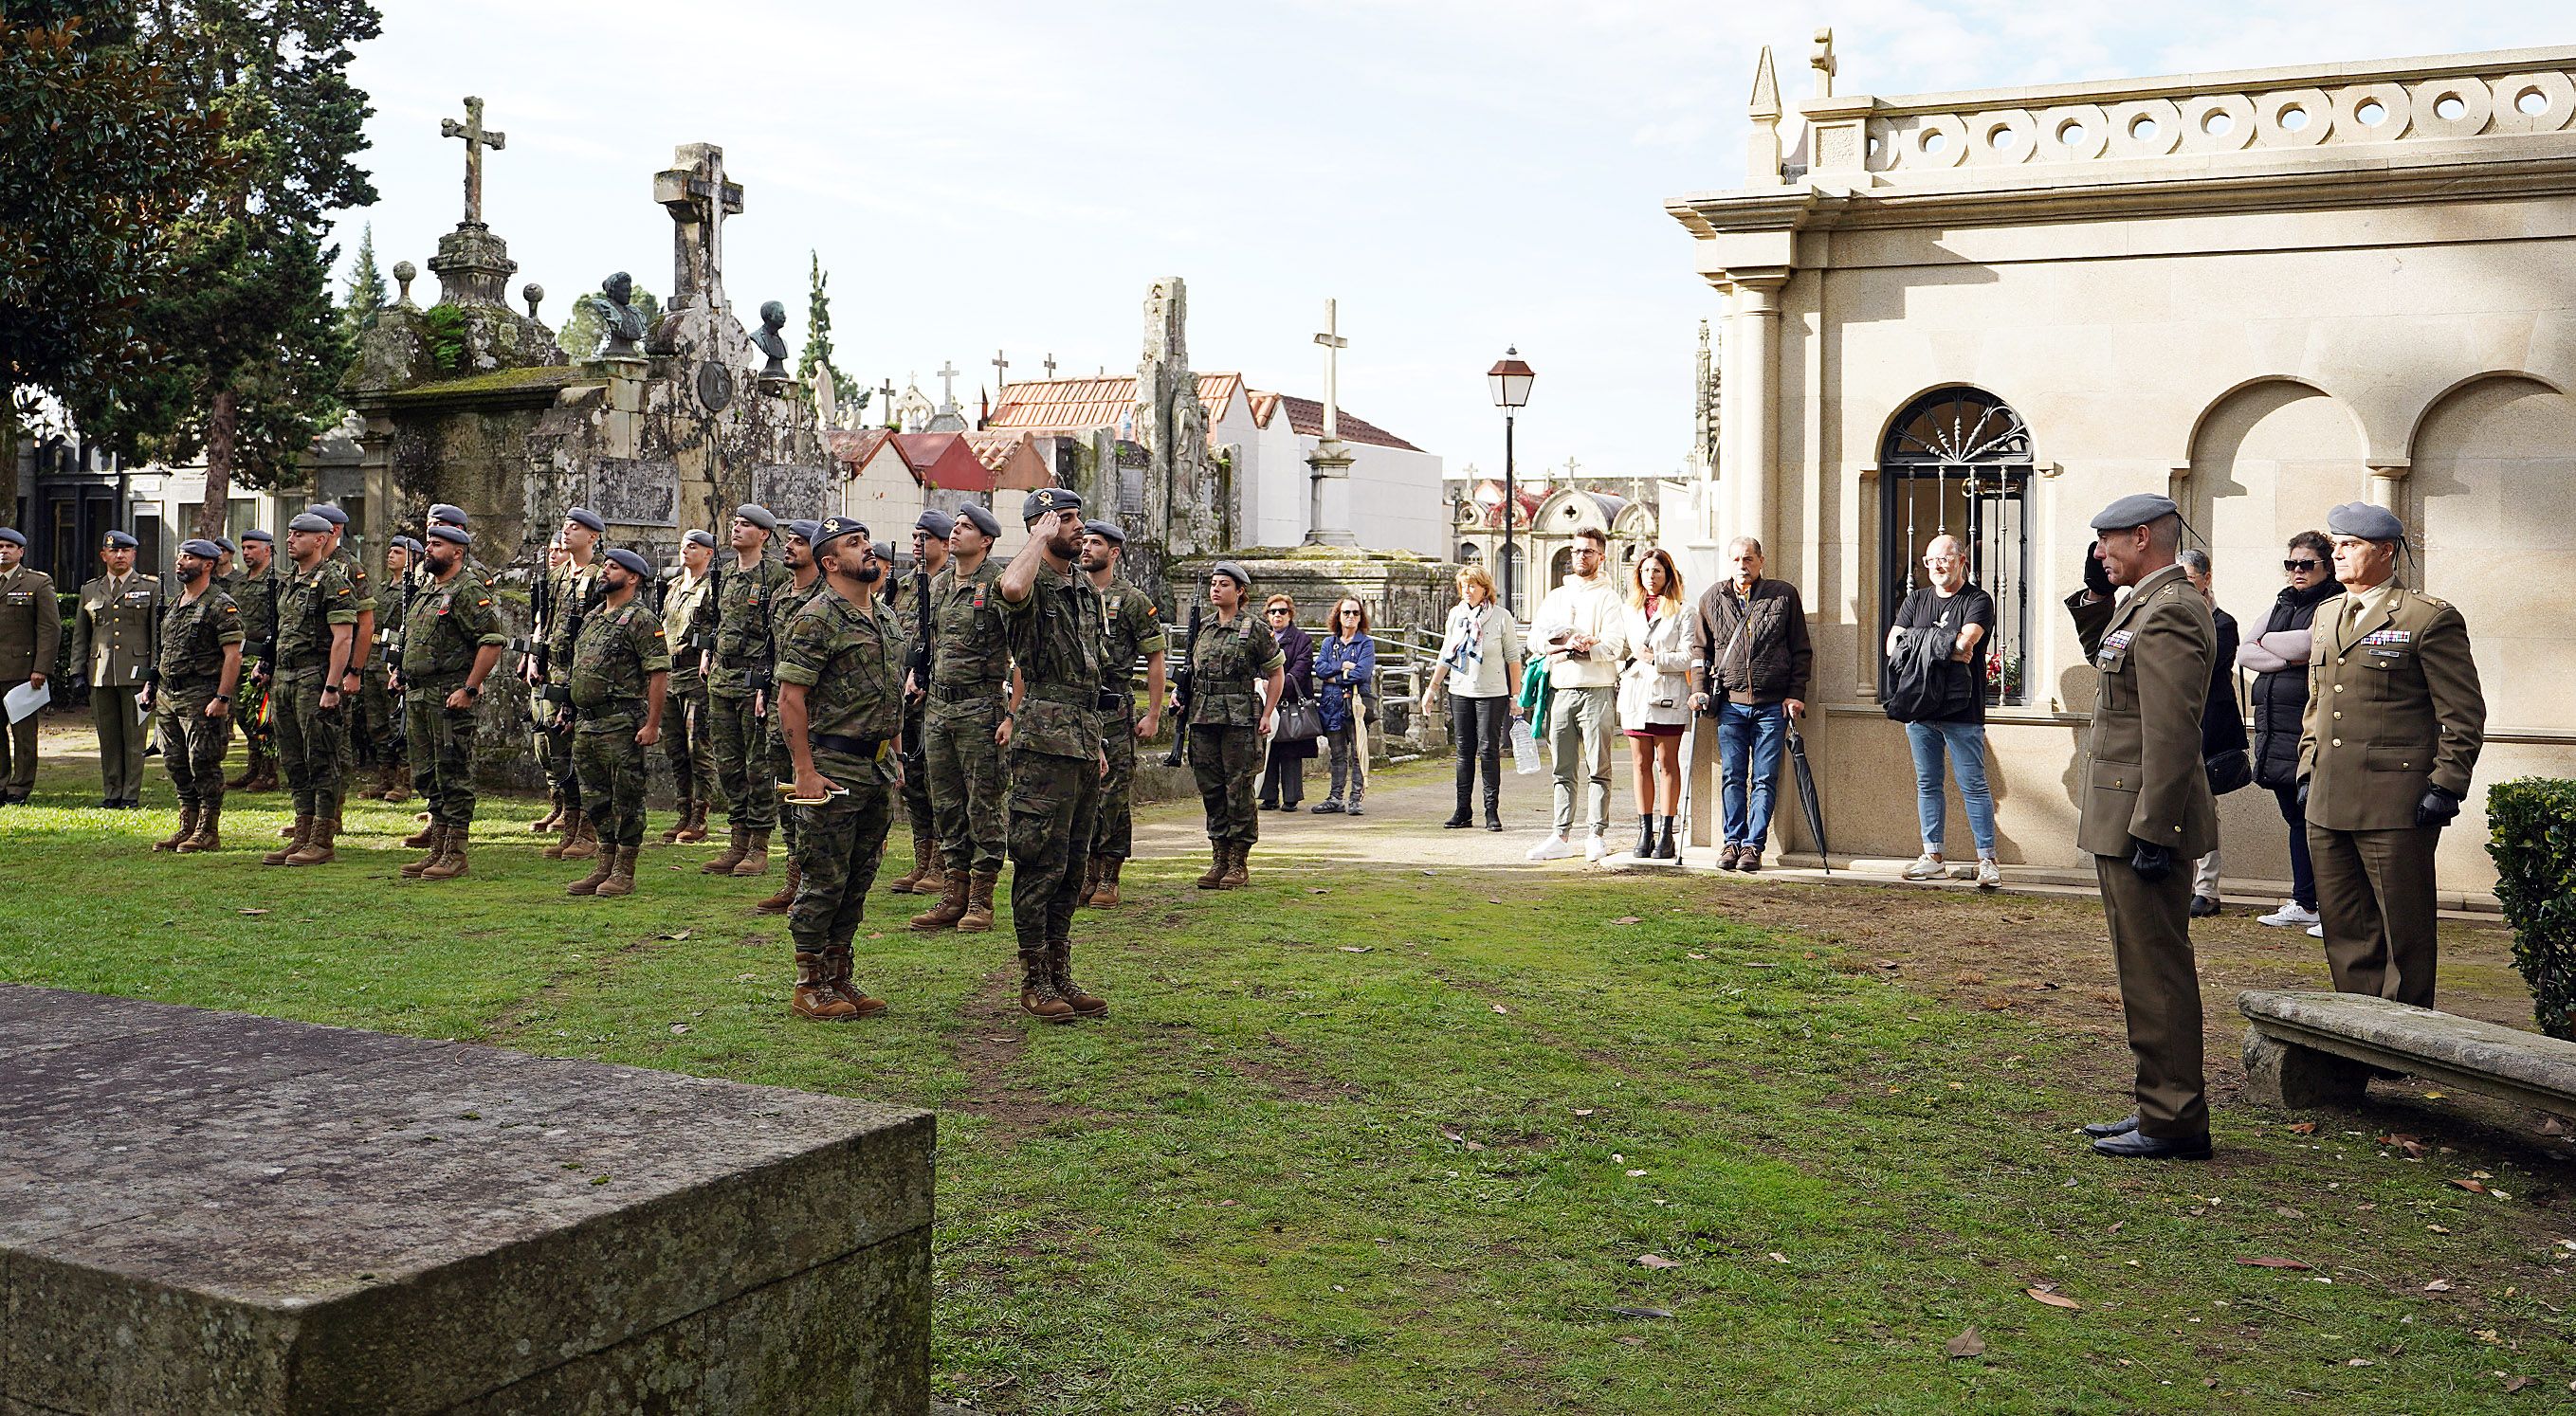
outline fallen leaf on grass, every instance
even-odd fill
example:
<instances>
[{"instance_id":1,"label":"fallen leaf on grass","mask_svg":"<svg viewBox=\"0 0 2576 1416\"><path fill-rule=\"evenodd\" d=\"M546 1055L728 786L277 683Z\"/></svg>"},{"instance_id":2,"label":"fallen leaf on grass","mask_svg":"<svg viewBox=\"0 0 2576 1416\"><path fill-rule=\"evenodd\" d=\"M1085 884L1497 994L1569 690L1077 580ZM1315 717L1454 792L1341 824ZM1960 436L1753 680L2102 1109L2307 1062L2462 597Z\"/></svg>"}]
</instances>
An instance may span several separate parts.
<instances>
[{"instance_id":1,"label":"fallen leaf on grass","mask_svg":"<svg viewBox=\"0 0 2576 1416\"><path fill-rule=\"evenodd\" d=\"M676 1023L669 1026L669 1031L674 1035L683 1035L691 1031L690 1025L685 1023Z\"/></svg>"},{"instance_id":2,"label":"fallen leaf on grass","mask_svg":"<svg viewBox=\"0 0 2576 1416\"><path fill-rule=\"evenodd\" d=\"M244 908L237 911L240 915L256 917L268 915L271 910L264 908Z\"/></svg>"},{"instance_id":3,"label":"fallen leaf on grass","mask_svg":"<svg viewBox=\"0 0 2576 1416\"><path fill-rule=\"evenodd\" d=\"M1364 954L1372 951L1372 946L1339 946L1341 951L1357 954Z\"/></svg>"},{"instance_id":4,"label":"fallen leaf on grass","mask_svg":"<svg viewBox=\"0 0 2576 1416\"><path fill-rule=\"evenodd\" d=\"M2289 1219L2302 1219L2306 1217L2302 1211L2286 1206L2276 1206L2274 1212L2278 1216Z\"/></svg>"},{"instance_id":5,"label":"fallen leaf on grass","mask_svg":"<svg viewBox=\"0 0 2576 1416\"><path fill-rule=\"evenodd\" d=\"M2268 1256L2240 1257L2235 1261L2238 1265L2270 1269L2306 1271L2312 1270L2313 1265L2292 1258Z\"/></svg>"},{"instance_id":6,"label":"fallen leaf on grass","mask_svg":"<svg viewBox=\"0 0 2576 1416\"><path fill-rule=\"evenodd\" d=\"M2430 1292L2448 1292L2453 1291L2453 1285L2447 1280L2436 1279L2424 1285L2423 1291Z\"/></svg>"},{"instance_id":7,"label":"fallen leaf on grass","mask_svg":"<svg viewBox=\"0 0 2576 1416\"><path fill-rule=\"evenodd\" d=\"M2428 1224L2426 1227L2429 1232L2440 1234L2449 1234L2452 1232L2448 1227L2436 1224Z\"/></svg>"},{"instance_id":8,"label":"fallen leaf on grass","mask_svg":"<svg viewBox=\"0 0 2576 1416\"><path fill-rule=\"evenodd\" d=\"M668 933L659 936L662 940L676 941L687 940L691 935L692 931L685 929L676 932Z\"/></svg>"},{"instance_id":9,"label":"fallen leaf on grass","mask_svg":"<svg viewBox=\"0 0 2576 1416\"><path fill-rule=\"evenodd\" d=\"M1499 897L1487 897L1487 904L1499 905L1503 903Z\"/></svg>"},{"instance_id":10,"label":"fallen leaf on grass","mask_svg":"<svg viewBox=\"0 0 2576 1416\"><path fill-rule=\"evenodd\" d=\"M1702 961L1706 960L1708 956L1703 953L1692 951L1686 951L1686 957L1692 960L1698 961Z\"/></svg>"},{"instance_id":11,"label":"fallen leaf on grass","mask_svg":"<svg viewBox=\"0 0 2576 1416\"><path fill-rule=\"evenodd\" d=\"M2310 1121L2291 1124L2287 1129L2290 1133L2298 1135L2312 1135L2317 1127L2317 1123Z\"/></svg>"},{"instance_id":12,"label":"fallen leaf on grass","mask_svg":"<svg viewBox=\"0 0 2576 1416\"><path fill-rule=\"evenodd\" d=\"M1986 1345L1973 1325L1945 1344L1945 1350L1951 1358L1975 1357L1986 1351Z\"/></svg>"},{"instance_id":13,"label":"fallen leaf on grass","mask_svg":"<svg viewBox=\"0 0 2576 1416\"><path fill-rule=\"evenodd\" d=\"M2523 1375L2517 1375L2507 1379L2504 1384L2503 1389L2508 1394L2517 1392L2532 1384L2533 1379Z\"/></svg>"},{"instance_id":14,"label":"fallen leaf on grass","mask_svg":"<svg viewBox=\"0 0 2576 1416\"><path fill-rule=\"evenodd\" d=\"M2477 1179L2453 1179L2449 1184L2473 1193L2487 1193L2487 1187Z\"/></svg>"},{"instance_id":15,"label":"fallen leaf on grass","mask_svg":"<svg viewBox=\"0 0 2576 1416\"><path fill-rule=\"evenodd\" d=\"M1644 1176L1648 1173L1643 1169L1631 1168L1624 1171L1626 1177L1633 1178L1639 1178Z\"/></svg>"},{"instance_id":16,"label":"fallen leaf on grass","mask_svg":"<svg viewBox=\"0 0 2576 1416\"><path fill-rule=\"evenodd\" d=\"M1482 1151L1487 1149L1486 1144L1470 1140L1463 1143L1465 1148L1470 1151Z\"/></svg>"},{"instance_id":17,"label":"fallen leaf on grass","mask_svg":"<svg viewBox=\"0 0 2576 1416\"><path fill-rule=\"evenodd\" d=\"M2026 1295L2034 1300L2046 1305L2079 1312L2083 1307L2079 1302L2061 1294L2036 1287L2025 1288Z\"/></svg>"},{"instance_id":18,"label":"fallen leaf on grass","mask_svg":"<svg viewBox=\"0 0 2576 1416\"><path fill-rule=\"evenodd\" d=\"M1579 1117L1588 1117L1595 1114L1595 1108L1575 1108L1573 1114Z\"/></svg>"},{"instance_id":19,"label":"fallen leaf on grass","mask_svg":"<svg viewBox=\"0 0 2576 1416\"><path fill-rule=\"evenodd\" d=\"M1769 1253L1768 1257L1777 1263L1784 1265L1788 1264L1789 1260L1781 1253L1775 1251Z\"/></svg>"},{"instance_id":20,"label":"fallen leaf on grass","mask_svg":"<svg viewBox=\"0 0 2576 1416\"><path fill-rule=\"evenodd\" d=\"M1507 1015L1509 1011L1504 1005L1498 1003L1491 1005L1491 1010L1498 1015Z\"/></svg>"},{"instance_id":21,"label":"fallen leaf on grass","mask_svg":"<svg viewBox=\"0 0 2576 1416\"><path fill-rule=\"evenodd\" d=\"M1328 889L1319 887L1310 889L1309 893L1315 895L1324 895L1330 893Z\"/></svg>"},{"instance_id":22,"label":"fallen leaf on grass","mask_svg":"<svg viewBox=\"0 0 2576 1416\"><path fill-rule=\"evenodd\" d=\"M1640 917L1629 915L1616 918L1609 922L1615 925L1629 925L1641 922Z\"/></svg>"},{"instance_id":23,"label":"fallen leaf on grass","mask_svg":"<svg viewBox=\"0 0 2576 1416\"><path fill-rule=\"evenodd\" d=\"M1459 1130L1448 1126L1442 1126L1439 1133L1446 1139L1452 1142L1463 1142L1465 1138Z\"/></svg>"},{"instance_id":24,"label":"fallen leaf on grass","mask_svg":"<svg viewBox=\"0 0 2576 1416\"><path fill-rule=\"evenodd\" d=\"M1672 1310L1658 1307L1645 1307L1617 1306L1609 1309L1614 1316L1645 1319L1669 1319L1675 1316Z\"/></svg>"},{"instance_id":25,"label":"fallen leaf on grass","mask_svg":"<svg viewBox=\"0 0 2576 1416\"><path fill-rule=\"evenodd\" d=\"M1680 1266L1679 1262L1653 1253L1638 1256L1637 1264L1652 1269L1667 1269Z\"/></svg>"}]
</instances>

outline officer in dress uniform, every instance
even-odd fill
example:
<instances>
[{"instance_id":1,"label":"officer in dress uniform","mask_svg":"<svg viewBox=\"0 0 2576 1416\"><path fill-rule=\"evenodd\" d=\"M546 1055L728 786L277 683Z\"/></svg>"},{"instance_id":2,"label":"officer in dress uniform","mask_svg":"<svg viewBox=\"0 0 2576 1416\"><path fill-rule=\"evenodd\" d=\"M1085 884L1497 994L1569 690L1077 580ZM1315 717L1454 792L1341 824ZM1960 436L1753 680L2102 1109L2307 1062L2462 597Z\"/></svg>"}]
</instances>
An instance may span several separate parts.
<instances>
[{"instance_id":1,"label":"officer in dress uniform","mask_svg":"<svg viewBox=\"0 0 2576 1416\"><path fill-rule=\"evenodd\" d=\"M278 785L274 717L270 698L268 670L273 668L278 592L284 578L275 566L274 534L261 527L244 532L240 545L243 569L237 584L230 591L240 609L247 669L235 716L243 732L247 757L241 775L227 784L229 790L270 791Z\"/></svg>"},{"instance_id":2,"label":"officer in dress uniform","mask_svg":"<svg viewBox=\"0 0 2576 1416\"><path fill-rule=\"evenodd\" d=\"M2315 625L2298 778L2317 885L2322 936L2336 989L2433 1008L2438 958L2434 860L2440 832L2461 810L2483 742L2485 707L2464 619L2452 605L2398 584L2394 571L2405 528L2384 508L2359 502L2334 507L2327 518L2336 573L2346 592L2330 625Z\"/></svg>"},{"instance_id":3,"label":"officer in dress uniform","mask_svg":"<svg viewBox=\"0 0 2576 1416\"><path fill-rule=\"evenodd\" d=\"M649 565L638 552L620 546L601 558L601 598L585 618L568 660L566 724L574 736L574 762L582 784L580 800L598 835L597 863L588 876L567 886L567 894L614 897L632 894L643 832L648 750L659 738L671 660L661 620L638 597L651 574Z\"/></svg>"},{"instance_id":4,"label":"officer in dress uniform","mask_svg":"<svg viewBox=\"0 0 2576 1416\"><path fill-rule=\"evenodd\" d=\"M50 577L22 565L27 540L16 528L0 527L0 692L31 684L43 689L50 677L61 643L60 603ZM35 773L39 714L33 713L0 731L0 805L23 803L32 791Z\"/></svg>"},{"instance_id":5,"label":"officer in dress uniform","mask_svg":"<svg viewBox=\"0 0 2576 1416\"><path fill-rule=\"evenodd\" d=\"M1088 878L1081 903L1110 908L1120 903L1119 876L1132 849L1132 793L1139 740L1152 737L1160 725L1165 684L1167 641L1159 614L1150 597L1122 575L1124 530L1108 520L1085 522L1080 567L1105 600L1108 642L1102 665L1106 692L1102 739L1109 766L1089 850ZM1132 681L1134 663L1141 656L1147 664L1146 704L1141 720L1136 712Z\"/></svg>"},{"instance_id":6,"label":"officer in dress uniform","mask_svg":"<svg viewBox=\"0 0 2576 1416\"><path fill-rule=\"evenodd\" d=\"M2119 1158L2206 1159L2211 1154L2205 1091L2201 994L2188 930L2191 878L2188 866L2218 843L2215 804L2202 763L2200 725L2217 639L2211 609L2178 563L2180 511L2168 497L2141 494L2118 499L2093 519L2095 554L2108 585L2131 589L2119 601L2091 586L2068 598L2083 645L2098 671L2097 699L2085 758L2077 845L2095 859L2136 1070L2136 1115L2084 1127L2098 1153Z\"/></svg>"},{"instance_id":7,"label":"officer in dress uniform","mask_svg":"<svg viewBox=\"0 0 2576 1416\"><path fill-rule=\"evenodd\" d=\"M718 610L712 592L712 565L717 546L711 532L693 528L682 535L681 566L665 581L661 611L674 666L670 683L664 747L680 808L679 818L660 838L664 845L695 843L706 839L706 815L715 798L716 784L704 659L714 644Z\"/></svg>"},{"instance_id":8,"label":"officer in dress uniform","mask_svg":"<svg viewBox=\"0 0 2576 1416\"><path fill-rule=\"evenodd\" d=\"M477 802L472 775L477 703L506 643L491 590L470 569L471 532L439 521L427 529L422 568L427 578L416 583L406 618L399 663L414 784L428 804L430 819L421 836L406 843L428 848L429 854L400 868L404 878L446 880L468 873L466 850Z\"/></svg>"},{"instance_id":9,"label":"officer in dress uniform","mask_svg":"<svg viewBox=\"0 0 2576 1416\"><path fill-rule=\"evenodd\" d=\"M1003 719L1011 663L1000 601L994 590L1002 569L987 557L1001 525L990 510L970 503L961 510L952 529L950 562L931 587L931 676L925 713L925 749L937 834L944 862L940 902L910 921L912 930L987 931L993 924L993 895L1007 844L1001 751L1008 738Z\"/></svg>"},{"instance_id":10,"label":"officer in dress uniform","mask_svg":"<svg viewBox=\"0 0 2576 1416\"><path fill-rule=\"evenodd\" d=\"M176 564L181 590L163 613L150 707L157 718L162 758L181 808L177 829L152 848L184 854L220 849L219 828L225 789L221 766L230 739L232 706L240 674L243 635L237 603L211 580L222 551L212 540L192 539L182 544Z\"/></svg>"},{"instance_id":11,"label":"officer in dress uniform","mask_svg":"<svg viewBox=\"0 0 2576 1416\"><path fill-rule=\"evenodd\" d=\"M158 578L135 572L138 540L126 531L106 532L100 554L104 573L82 586L76 618L72 656L75 687L90 686L94 721L97 728L103 785L101 808L138 809L146 741L142 700L154 671L164 590Z\"/></svg>"},{"instance_id":12,"label":"officer in dress uniform","mask_svg":"<svg viewBox=\"0 0 2576 1416\"><path fill-rule=\"evenodd\" d=\"M889 573L886 605L903 640L905 655L905 719L902 737L907 747L900 793L912 840L913 868L888 885L894 893L935 893L943 874L925 745L929 657L923 611L930 598L929 588L947 564L955 519L934 507L923 510L911 532L912 572L899 578Z\"/></svg>"},{"instance_id":13,"label":"officer in dress uniform","mask_svg":"<svg viewBox=\"0 0 2576 1416\"><path fill-rule=\"evenodd\" d=\"M1192 674L1189 713L1188 760L1202 800L1214 863L1196 881L1201 889L1231 889L1248 883L1248 855L1260 831L1253 789L1284 682L1284 657L1260 617L1246 612L1252 579L1237 562L1219 561L1211 569L1207 588L1214 621L1204 624L1190 648Z\"/></svg>"}]
</instances>

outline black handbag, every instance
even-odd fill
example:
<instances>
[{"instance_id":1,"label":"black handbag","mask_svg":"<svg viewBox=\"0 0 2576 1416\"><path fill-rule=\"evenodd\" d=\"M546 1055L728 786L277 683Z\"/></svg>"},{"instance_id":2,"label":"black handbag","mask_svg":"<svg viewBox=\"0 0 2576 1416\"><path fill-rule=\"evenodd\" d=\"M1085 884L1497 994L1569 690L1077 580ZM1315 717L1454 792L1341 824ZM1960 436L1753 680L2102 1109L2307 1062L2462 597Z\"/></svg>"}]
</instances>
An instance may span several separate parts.
<instances>
[{"instance_id":1,"label":"black handbag","mask_svg":"<svg viewBox=\"0 0 2576 1416\"><path fill-rule=\"evenodd\" d=\"M1273 737L1274 742L1293 743L1311 742L1323 736L1324 730L1319 703L1310 698L1300 697L1277 707Z\"/></svg>"},{"instance_id":2,"label":"black handbag","mask_svg":"<svg viewBox=\"0 0 2576 1416\"><path fill-rule=\"evenodd\" d=\"M2253 784L2256 778L2249 753L2243 749L2230 749L2205 758L2204 770L2214 795L2223 796Z\"/></svg>"}]
</instances>

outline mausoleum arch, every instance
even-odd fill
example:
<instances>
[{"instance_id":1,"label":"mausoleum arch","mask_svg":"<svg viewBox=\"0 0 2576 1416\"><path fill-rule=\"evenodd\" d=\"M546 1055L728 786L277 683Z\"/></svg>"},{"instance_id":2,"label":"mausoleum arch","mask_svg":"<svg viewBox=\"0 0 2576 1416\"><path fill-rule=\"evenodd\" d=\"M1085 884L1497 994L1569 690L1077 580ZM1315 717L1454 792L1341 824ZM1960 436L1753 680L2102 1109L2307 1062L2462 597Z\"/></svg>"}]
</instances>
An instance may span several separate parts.
<instances>
[{"instance_id":1,"label":"mausoleum arch","mask_svg":"<svg viewBox=\"0 0 2576 1416\"><path fill-rule=\"evenodd\" d=\"M2364 462L2370 461L2371 439L2370 430L2356 408L2330 390L2306 377L2285 374L2265 374L2237 382L2205 403L2195 417L2178 455L2170 461L2179 474L2187 476L2196 458L2206 455L2205 437L2219 415L2249 393L2272 385L2287 385L2302 388L2327 399L2351 422L2356 448Z\"/></svg>"},{"instance_id":2,"label":"mausoleum arch","mask_svg":"<svg viewBox=\"0 0 2576 1416\"><path fill-rule=\"evenodd\" d=\"M2567 395L2569 386L2561 380L2527 370L2515 369L2490 369L2458 379L2442 389L2419 408L2407 425L2404 444L2398 450L2400 461L2393 465L2402 466L2409 465L2418 452L2424 430L2446 406L2475 387L2493 381L2524 382L2538 385L2552 393Z\"/></svg>"}]
</instances>

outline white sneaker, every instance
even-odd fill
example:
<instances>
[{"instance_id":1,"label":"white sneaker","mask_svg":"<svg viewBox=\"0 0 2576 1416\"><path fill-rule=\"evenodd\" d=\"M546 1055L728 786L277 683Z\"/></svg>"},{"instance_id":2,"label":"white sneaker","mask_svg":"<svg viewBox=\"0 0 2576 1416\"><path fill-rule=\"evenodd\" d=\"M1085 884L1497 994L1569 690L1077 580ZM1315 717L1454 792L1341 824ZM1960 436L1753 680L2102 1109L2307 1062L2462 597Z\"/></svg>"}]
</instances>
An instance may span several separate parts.
<instances>
[{"instance_id":1,"label":"white sneaker","mask_svg":"<svg viewBox=\"0 0 2576 1416\"><path fill-rule=\"evenodd\" d=\"M1587 862L1599 862L1611 854L1602 834L1596 831L1588 835L1584 851Z\"/></svg>"},{"instance_id":2,"label":"white sneaker","mask_svg":"<svg viewBox=\"0 0 2576 1416\"><path fill-rule=\"evenodd\" d=\"M1909 881L1926 881L1944 878L1948 872L1948 867L1941 857L1928 852L1919 856L1917 860L1903 869L1902 878Z\"/></svg>"},{"instance_id":3,"label":"white sneaker","mask_svg":"<svg viewBox=\"0 0 2576 1416\"><path fill-rule=\"evenodd\" d=\"M2323 939L2325 934L2321 923L2308 926L2305 932L2309 937Z\"/></svg>"},{"instance_id":4,"label":"white sneaker","mask_svg":"<svg viewBox=\"0 0 2576 1416\"><path fill-rule=\"evenodd\" d=\"M1975 877L1978 888L1987 890L1998 889L2002 883L1998 863L1990 858L1981 858L1977 864Z\"/></svg>"},{"instance_id":5,"label":"white sneaker","mask_svg":"<svg viewBox=\"0 0 2576 1416\"><path fill-rule=\"evenodd\" d=\"M1562 834L1553 834L1527 852L1526 859L1533 861L1542 861L1568 858L1575 854L1575 849Z\"/></svg>"},{"instance_id":6,"label":"white sneaker","mask_svg":"<svg viewBox=\"0 0 2576 1416\"><path fill-rule=\"evenodd\" d=\"M2293 900L2283 900L2281 909L2271 914L2258 917L2258 924L2275 927L2306 926L2320 924L2320 916L2314 911L2300 906Z\"/></svg>"}]
</instances>

